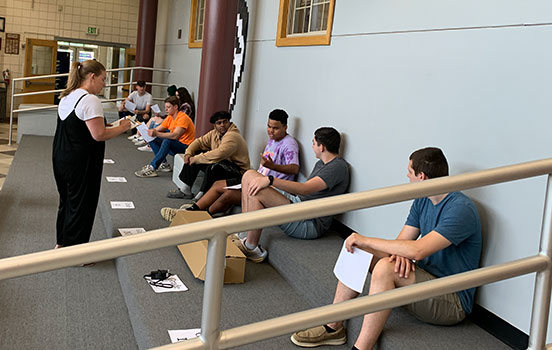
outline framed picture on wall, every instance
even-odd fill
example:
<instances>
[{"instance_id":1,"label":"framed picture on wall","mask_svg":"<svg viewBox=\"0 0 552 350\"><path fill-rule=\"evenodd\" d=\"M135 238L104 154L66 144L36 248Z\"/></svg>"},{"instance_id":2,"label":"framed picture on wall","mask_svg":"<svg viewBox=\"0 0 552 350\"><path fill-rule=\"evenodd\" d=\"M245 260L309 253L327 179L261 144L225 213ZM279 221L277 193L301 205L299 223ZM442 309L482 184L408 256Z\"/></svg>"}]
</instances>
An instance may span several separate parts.
<instances>
[{"instance_id":1,"label":"framed picture on wall","mask_svg":"<svg viewBox=\"0 0 552 350\"><path fill-rule=\"evenodd\" d=\"M5 30L5 19L4 17L0 17L0 32L4 32Z\"/></svg>"}]
</instances>

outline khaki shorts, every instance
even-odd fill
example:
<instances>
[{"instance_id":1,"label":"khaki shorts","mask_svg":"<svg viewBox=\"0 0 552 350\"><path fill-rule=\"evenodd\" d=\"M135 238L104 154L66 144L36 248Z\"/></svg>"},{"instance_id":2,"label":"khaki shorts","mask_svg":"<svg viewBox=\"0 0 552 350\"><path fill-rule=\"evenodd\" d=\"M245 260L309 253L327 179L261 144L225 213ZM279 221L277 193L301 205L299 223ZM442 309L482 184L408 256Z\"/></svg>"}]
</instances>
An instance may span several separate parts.
<instances>
[{"instance_id":1,"label":"khaki shorts","mask_svg":"<svg viewBox=\"0 0 552 350\"><path fill-rule=\"evenodd\" d=\"M431 324L440 325L453 325L458 323L465 318L465 313L461 305L460 299L456 293L449 293L451 294L442 295L404 306L405 309L421 321ZM419 283L435 279L436 277L416 266L415 275L415 283Z\"/></svg>"}]
</instances>

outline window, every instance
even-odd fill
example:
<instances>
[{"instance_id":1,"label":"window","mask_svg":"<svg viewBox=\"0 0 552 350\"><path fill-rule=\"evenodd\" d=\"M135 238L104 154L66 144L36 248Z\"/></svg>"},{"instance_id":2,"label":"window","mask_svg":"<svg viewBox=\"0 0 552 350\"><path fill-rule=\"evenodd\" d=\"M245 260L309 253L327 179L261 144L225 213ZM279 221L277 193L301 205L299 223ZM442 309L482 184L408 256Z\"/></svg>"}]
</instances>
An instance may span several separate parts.
<instances>
[{"instance_id":1,"label":"window","mask_svg":"<svg viewBox=\"0 0 552 350\"><path fill-rule=\"evenodd\" d=\"M205 2L208 0L192 0L191 7L190 21L189 40L188 46L191 48L201 48L202 46L203 33L204 29L205 7Z\"/></svg>"},{"instance_id":2,"label":"window","mask_svg":"<svg viewBox=\"0 0 552 350\"><path fill-rule=\"evenodd\" d=\"M280 0L280 5L276 45L281 46L325 45L330 45L331 31L335 0Z\"/></svg>"}]
</instances>

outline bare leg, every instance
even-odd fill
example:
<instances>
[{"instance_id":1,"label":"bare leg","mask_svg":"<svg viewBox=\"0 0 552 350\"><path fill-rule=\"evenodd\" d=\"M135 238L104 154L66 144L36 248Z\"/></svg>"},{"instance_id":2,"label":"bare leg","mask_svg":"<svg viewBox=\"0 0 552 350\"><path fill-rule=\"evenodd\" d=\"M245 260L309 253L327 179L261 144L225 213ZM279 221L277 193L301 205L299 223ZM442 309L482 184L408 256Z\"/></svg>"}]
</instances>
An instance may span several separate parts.
<instances>
[{"instance_id":1,"label":"bare leg","mask_svg":"<svg viewBox=\"0 0 552 350\"><path fill-rule=\"evenodd\" d=\"M261 190L254 196L249 196L248 194L251 181L256 178L264 176L253 170L249 170L243 175L242 182L242 212L248 212L281 205L290 204L290 201L280 193L270 187L265 188ZM247 243L254 246L258 245L262 229L248 231L247 239Z\"/></svg>"},{"instance_id":2,"label":"bare leg","mask_svg":"<svg viewBox=\"0 0 552 350\"><path fill-rule=\"evenodd\" d=\"M340 281L338 281L334 298L333 303L334 304L349 300L356 298L360 294L345 285ZM331 328L337 330L343 326L343 321L336 322L327 324Z\"/></svg>"},{"instance_id":3,"label":"bare leg","mask_svg":"<svg viewBox=\"0 0 552 350\"><path fill-rule=\"evenodd\" d=\"M413 284L415 281L415 274L411 273L407 279L399 277L398 273L394 272L395 263L381 258L378 262L372 272L369 295L371 295L401 287ZM361 350L372 349L374 346L389 316L391 309L365 315L360 334L355 344L356 347Z\"/></svg>"},{"instance_id":4,"label":"bare leg","mask_svg":"<svg viewBox=\"0 0 552 350\"><path fill-rule=\"evenodd\" d=\"M351 289L338 280L338 282L334 298L333 303L334 304L349 300L356 298L360 294L355 291ZM375 266L380 259L388 256L388 255L379 251L372 251L371 249L370 253L373 253L373 258L369 269L371 273ZM337 329L343 326L343 321L337 321L337 322L326 324L333 329Z\"/></svg>"},{"instance_id":5,"label":"bare leg","mask_svg":"<svg viewBox=\"0 0 552 350\"><path fill-rule=\"evenodd\" d=\"M235 190L227 189L222 194L209 208L209 213L216 213L223 212L227 210L234 205L240 205L241 201L241 190Z\"/></svg>"},{"instance_id":6,"label":"bare leg","mask_svg":"<svg viewBox=\"0 0 552 350\"><path fill-rule=\"evenodd\" d=\"M201 199L196 202L196 204L202 211L210 207L226 190L223 188L227 186L226 180L217 180L211 187L201 198Z\"/></svg>"}]
</instances>

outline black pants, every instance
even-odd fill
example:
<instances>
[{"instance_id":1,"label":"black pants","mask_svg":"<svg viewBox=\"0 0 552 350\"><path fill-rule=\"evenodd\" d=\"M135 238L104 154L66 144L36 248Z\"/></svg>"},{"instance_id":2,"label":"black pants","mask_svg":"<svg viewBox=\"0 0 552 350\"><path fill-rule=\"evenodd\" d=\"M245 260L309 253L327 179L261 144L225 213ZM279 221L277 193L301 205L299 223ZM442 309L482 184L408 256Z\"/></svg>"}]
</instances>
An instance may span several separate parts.
<instances>
[{"instance_id":1,"label":"black pants","mask_svg":"<svg viewBox=\"0 0 552 350\"><path fill-rule=\"evenodd\" d=\"M57 244L65 246L69 246L88 242L90 238L100 192L101 179L103 163L103 157L93 156L71 163L58 160L54 160L54 175L60 198L56 225L57 237Z\"/></svg>"},{"instance_id":2,"label":"black pants","mask_svg":"<svg viewBox=\"0 0 552 350\"><path fill-rule=\"evenodd\" d=\"M192 187L200 170L204 171L205 174L203 182L200 187L200 191L206 193L214 183L219 180L241 177L241 169L236 164L226 160L222 160L221 162L210 164L195 164L191 165L185 164L184 165L179 177L186 185Z\"/></svg>"}]
</instances>

